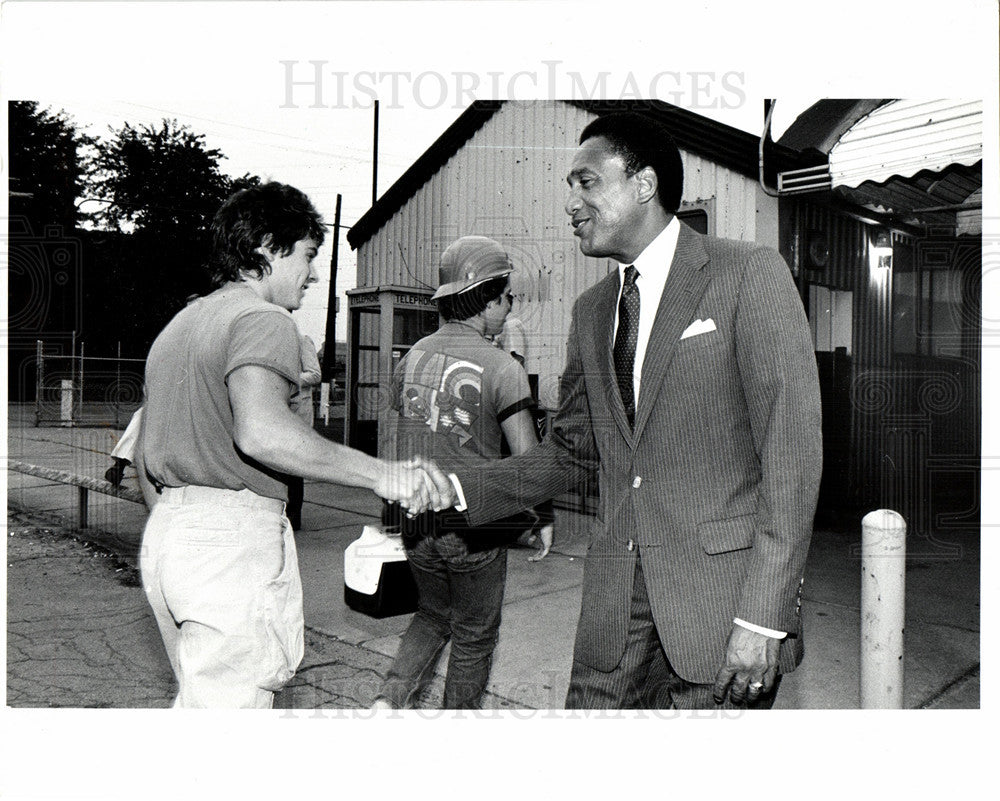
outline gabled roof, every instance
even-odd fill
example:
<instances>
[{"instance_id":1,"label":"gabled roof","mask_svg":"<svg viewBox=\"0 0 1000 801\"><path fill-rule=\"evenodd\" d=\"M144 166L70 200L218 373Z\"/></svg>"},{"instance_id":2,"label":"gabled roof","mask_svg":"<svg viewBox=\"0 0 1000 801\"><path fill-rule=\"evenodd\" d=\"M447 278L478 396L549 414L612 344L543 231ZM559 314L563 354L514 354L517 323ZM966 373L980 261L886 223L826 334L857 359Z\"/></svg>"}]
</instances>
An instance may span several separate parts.
<instances>
[{"instance_id":1,"label":"gabled roof","mask_svg":"<svg viewBox=\"0 0 1000 801\"><path fill-rule=\"evenodd\" d=\"M751 178L757 178L759 166L759 137L670 104L659 101L564 101L598 115L627 110L646 112L665 124L680 148ZM353 250L367 242L456 152L498 111L505 101L475 101L414 163L350 229L347 239ZM768 142L765 160L773 182L773 171L792 169L814 164L815 160L783 145Z\"/></svg>"},{"instance_id":2,"label":"gabled roof","mask_svg":"<svg viewBox=\"0 0 1000 801\"><path fill-rule=\"evenodd\" d=\"M493 115L501 106L503 101L475 101L402 175L349 230L347 236L348 242L354 250L366 242L435 174Z\"/></svg>"}]
</instances>

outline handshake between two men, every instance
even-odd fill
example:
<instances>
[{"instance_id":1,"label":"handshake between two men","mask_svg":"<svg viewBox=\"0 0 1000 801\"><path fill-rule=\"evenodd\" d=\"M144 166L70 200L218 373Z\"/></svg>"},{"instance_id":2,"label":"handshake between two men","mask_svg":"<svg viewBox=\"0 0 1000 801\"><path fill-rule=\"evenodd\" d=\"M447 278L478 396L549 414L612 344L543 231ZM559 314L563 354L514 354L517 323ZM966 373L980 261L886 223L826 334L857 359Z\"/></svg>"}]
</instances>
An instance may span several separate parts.
<instances>
[{"instance_id":1,"label":"handshake between two men","mask_svg":"<svg viewBox=\"0 0 1000 801\"><path fill-rule=\"evenodd\" d=\"M419 456L415 456L406 461L382 462L374 488L375 493L386 500L398 502L408 516L413 517L428 510L439 511L453 507L459 500L455 486L450 478L432 461Z\"/></svg>"}]
</instances>

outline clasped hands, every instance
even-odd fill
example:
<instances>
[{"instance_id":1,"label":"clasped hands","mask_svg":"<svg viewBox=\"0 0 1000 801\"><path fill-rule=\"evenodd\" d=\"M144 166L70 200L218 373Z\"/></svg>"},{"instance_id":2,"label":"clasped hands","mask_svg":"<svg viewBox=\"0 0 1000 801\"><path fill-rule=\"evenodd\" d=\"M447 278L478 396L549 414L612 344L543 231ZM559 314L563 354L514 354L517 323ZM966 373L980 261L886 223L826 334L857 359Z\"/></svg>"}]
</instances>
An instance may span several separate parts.
<instances>
[{"instance_id":1,"label":"clasped hands","mask_svg":"<svg viewBox=\"0 0 1000 801\"><path fill-rule=\"evenodd\" d=\"M397 501L409 517L413 517L429 509L440 511L454 506L458 500L453 484L447 475L432 461L416 456L406 461L394 462L383 462L374 489L377 494L389 501Z\"/></svg>"}]
</instances>

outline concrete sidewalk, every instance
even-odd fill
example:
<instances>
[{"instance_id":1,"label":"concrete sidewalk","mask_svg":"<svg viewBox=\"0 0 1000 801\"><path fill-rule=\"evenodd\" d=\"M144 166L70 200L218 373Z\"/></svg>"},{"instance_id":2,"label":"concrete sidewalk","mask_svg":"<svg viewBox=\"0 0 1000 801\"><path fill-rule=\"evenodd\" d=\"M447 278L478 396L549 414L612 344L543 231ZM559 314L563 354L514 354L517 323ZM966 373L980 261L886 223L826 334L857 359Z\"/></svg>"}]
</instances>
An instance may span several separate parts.
<instances>
[{"instance_id":1,"label":"concrete sidewalk","mask_svg":"<svg viewBox=\"0 0 1000 801\"><path fill-rule=\"evenodd\" d=\"M12 706L166 706L174 690L171 672L133 569L146 510L133 503L91 494L90 529L75 536L100 545L99 549L69 538L76 523L77 489L8 471L8 526L8 704ZM346 608L343 602L343 551L367 523L376 520L380 503L371 493L323 484L307 484L302 530L296 534L305 598L306 656L296 678L275 702L282 707L328 709L367 706L388 666L411 616L375 619ZM485 708L561 708L568 682L590 517L560 511L557 520L555 548L545 560L532 564L529 549L511 549L502 625ZM908 708L979 708L979 537L941 532L933 538L908 538L904 706ZM860 590L860 529L850 532L817 530L807 565L803 607L806 630L806 659L796 672L784 678L777 709L845 709L859 706ZM15 427L8 431L9 458L100 478L110 463L107 455L116 440L110 430ZM439 675L427 703L434 705L441 691Z\"/></svg>"}]
</instances>

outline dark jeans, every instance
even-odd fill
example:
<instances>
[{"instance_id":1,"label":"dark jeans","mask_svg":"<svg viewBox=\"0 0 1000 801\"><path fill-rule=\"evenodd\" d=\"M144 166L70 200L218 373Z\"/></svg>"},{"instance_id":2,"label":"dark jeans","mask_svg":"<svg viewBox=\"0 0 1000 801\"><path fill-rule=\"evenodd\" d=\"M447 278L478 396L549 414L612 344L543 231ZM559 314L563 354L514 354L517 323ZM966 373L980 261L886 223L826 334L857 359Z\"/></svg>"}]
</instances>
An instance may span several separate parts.
<instances>
[{"instance_id":1,"label":"dark jeans","mask_svg":"<svg viewBox=\"0 0 1000 801\"><path fill-rule=\"evenodd\" d=\"M637 558L632 597L629 629L625 652L619 665L610 672L603 672L574 659L566 702L566 709L638 709L727 710L748 708L747 704L736 705L727 697L722 705L716 704L712 695L713 685L689 683L674 672L660 642L655 626L639 557ZM759 698L752 708L764 709L773 707L780 679L779 675L770 694Z\"/></svg>"},{"instance_id":2,"label":"dark jeans","mask_svg":"<svg viewBox=\"0 0 1000 801\"><path fill-rule=\"evenodd\" d=\"M461 538L452 533L420 540L407 554L418 591L418 610L404 636L380 694L396 708L412 708L420 694L432 678L441 651L450 638L452 644L445 684L443 707L447 709L470 709L478 707L488 679L500 622L506 574L506 549L496 549L470 554Z\"/></svg>"}]
</instances>

